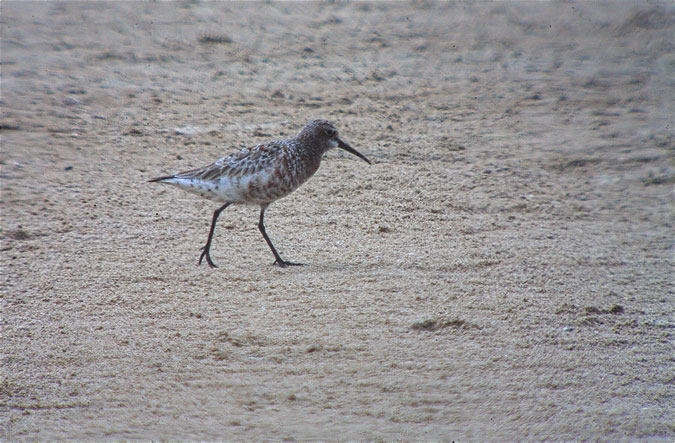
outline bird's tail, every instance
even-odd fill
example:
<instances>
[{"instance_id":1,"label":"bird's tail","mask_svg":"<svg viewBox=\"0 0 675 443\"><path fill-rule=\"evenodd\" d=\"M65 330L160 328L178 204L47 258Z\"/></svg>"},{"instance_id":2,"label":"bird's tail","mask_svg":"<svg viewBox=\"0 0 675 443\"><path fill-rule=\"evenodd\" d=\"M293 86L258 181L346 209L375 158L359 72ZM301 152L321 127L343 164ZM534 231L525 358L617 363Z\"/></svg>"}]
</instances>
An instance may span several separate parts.
<instances>
[{"instance_id":1,"label":"bird's tail","mask_svg":"<svg viewBox=\"0 0 675 443\"><path fill-rule=\"evenodd\" d=\"M150 179L148 182L160 182L175 178L175 175L170 175L172 176L164 176Z\"/></svg>"}]
</instances>

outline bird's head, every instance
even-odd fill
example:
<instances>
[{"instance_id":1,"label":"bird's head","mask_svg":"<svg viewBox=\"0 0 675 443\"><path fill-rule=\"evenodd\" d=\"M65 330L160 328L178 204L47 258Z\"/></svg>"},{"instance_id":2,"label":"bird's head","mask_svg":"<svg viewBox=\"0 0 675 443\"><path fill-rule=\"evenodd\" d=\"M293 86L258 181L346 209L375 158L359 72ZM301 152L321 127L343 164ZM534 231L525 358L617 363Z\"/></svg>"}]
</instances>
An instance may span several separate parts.
<instances>
[{"instance_id":1,"label":"bird's head","mask_svg":"<svg viewBox=\"0 0 675 443\"><path fill-rule=\"evenodd\" d=\"M370 164L371 162L364 156L339 138L337 129L329 122L325 120L312 120L305 125L298 134L296 138L310 143L315 146L319 146L323 152L333 148L340 148L360 158Z\"/></svg>"}]
</instances>

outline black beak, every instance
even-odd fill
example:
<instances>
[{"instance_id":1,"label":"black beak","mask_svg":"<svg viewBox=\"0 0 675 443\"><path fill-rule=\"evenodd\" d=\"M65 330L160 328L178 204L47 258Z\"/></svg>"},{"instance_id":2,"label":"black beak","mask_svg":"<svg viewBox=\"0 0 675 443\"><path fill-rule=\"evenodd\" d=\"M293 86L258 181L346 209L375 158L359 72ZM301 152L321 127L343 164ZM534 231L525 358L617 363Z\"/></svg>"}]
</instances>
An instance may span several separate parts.
<instances>
[{"instance_id":1,"label":"black beak","mask_svg":"<svg viewBox=\"0 0 675 443\"><path fill-rule=\"evenodd\" d=\"M338 138L337 137L338 147L360 158L369 164L371 164L371 163L367 158L347 144Z\"/></svg>"}]
</instances>

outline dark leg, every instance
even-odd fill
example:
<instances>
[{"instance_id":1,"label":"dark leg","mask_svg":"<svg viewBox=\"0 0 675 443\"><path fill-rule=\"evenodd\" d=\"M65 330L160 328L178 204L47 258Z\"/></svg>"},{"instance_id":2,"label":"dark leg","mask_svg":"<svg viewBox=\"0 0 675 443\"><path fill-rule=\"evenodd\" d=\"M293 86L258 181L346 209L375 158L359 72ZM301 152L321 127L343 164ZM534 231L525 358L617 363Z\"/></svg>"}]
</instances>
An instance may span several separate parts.
<instances>
[{"instance_id":1,"label":"dark leg","mask_svg":"<svg viewBox=\"0 0 675 443\"><path fill-rule=\"evenodd\" d=\"M264 223L263 224L264 217L264 213L267 207L266 205L261 207L260 218L259 222L258 227L263 236L274 255L276 260L275 263L281 267L291 266L295 266L304 265L301 263L296 263L283 260L278 253L272 243L265 230Z\"/></svg>"},{"instance_id":2,"label":"dark leg","mask_svg":"<svg viewBox=\"0 0 675 443\"><path fill-rule=\"evenodd\" d=\"M216 224L218 218L220 214L224 209L230 205L230 203L226 203L218 209L214 211L213 217L208 238L206 245L202 248L202 252L199 260L198 265L200 265L204 257L205 257L208 264L211 268L217 267L213 262L210 257L210 247Z\"/></svg>"}]
</instances>

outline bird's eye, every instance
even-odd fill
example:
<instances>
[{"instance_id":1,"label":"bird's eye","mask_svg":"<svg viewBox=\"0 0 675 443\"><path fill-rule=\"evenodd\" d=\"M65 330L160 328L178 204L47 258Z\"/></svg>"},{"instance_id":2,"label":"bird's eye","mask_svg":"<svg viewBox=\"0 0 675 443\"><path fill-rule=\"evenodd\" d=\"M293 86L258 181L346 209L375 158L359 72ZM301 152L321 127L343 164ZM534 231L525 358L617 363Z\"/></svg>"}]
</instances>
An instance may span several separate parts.
<instances>
[{"instance_id":1,"label":"bird's eye","mask_svg":"<svg viewBox=\"0 0 675 443\"><path fill-rule=\"evenodd\" d=\"M336 130L332 128L328 128L324 130L326 131L325 132L326 136L331 137L335 136L336 132Z\"/></svg>"}]
</instances>

